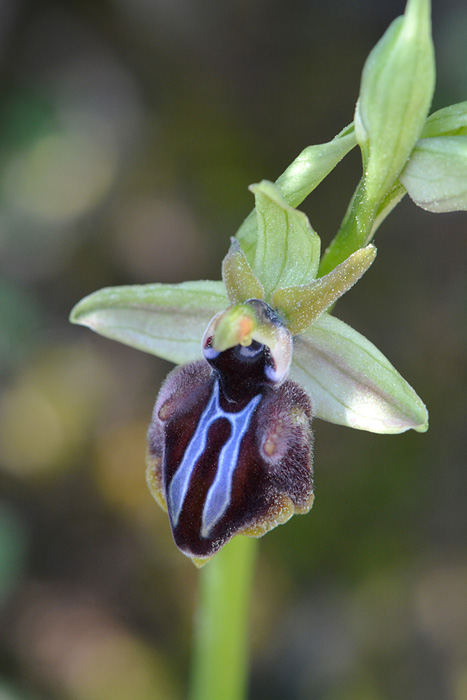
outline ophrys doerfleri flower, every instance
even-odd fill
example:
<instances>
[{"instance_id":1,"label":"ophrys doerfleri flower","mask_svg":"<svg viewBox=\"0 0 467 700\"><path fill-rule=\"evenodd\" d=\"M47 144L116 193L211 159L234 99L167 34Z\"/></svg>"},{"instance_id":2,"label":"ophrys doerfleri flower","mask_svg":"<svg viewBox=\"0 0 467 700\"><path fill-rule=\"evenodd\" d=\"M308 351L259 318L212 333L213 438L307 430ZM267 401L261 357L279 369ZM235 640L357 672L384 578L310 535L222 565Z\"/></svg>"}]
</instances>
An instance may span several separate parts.
<instances>
[{"instance_id":1,"label":"ophrys doerfleri flower","mask_svg":"<svg viewBox=\"0 0 467 700\"><path fill-rule=\"evenodd\" d=\"M72 320L113 338L182 364L169 374L158 396L148 434L147 482L158 503L167 510L175 542L182 551L200 565L237 533L259 536L298 513L307 513L313 504L312 459L312 416L372 432L395 433L412 428L421 432L427 429L427 411L418 396L387 360L367 339L328 312L333 305L368 269L377 255L373 244L356 251L324 277L318 277L321 242L305 215L288 205L275 185L266 181L252 187L256 201L257 226L246 252L235 238L222 265L222 280L104 289L84 299L73 309Z\"/></svg>"}]
</instances>

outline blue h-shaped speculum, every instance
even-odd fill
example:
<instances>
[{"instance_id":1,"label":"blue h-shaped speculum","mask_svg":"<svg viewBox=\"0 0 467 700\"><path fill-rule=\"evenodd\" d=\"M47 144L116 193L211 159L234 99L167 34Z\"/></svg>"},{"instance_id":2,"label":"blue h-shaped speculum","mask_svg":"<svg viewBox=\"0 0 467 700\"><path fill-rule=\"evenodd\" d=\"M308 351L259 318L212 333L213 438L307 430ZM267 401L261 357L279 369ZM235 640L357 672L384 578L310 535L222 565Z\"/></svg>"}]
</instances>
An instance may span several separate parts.
<instances>
[{"instance_id":1,"label":"blue h-shaped speculum","mask_svg":"<svg viewBox=\"0 0 467 700\"><path fill-rule=\"evenodd\" d=\"M208 537L211 530L225 512L231 500L232 482L240 450L241 442L247 431L254 411L261 399L261 395L255 396L242 411L235 413L224 412L219 405L219 386L217 380L214 389L216 403L213 418L224 417L229 420L231 427L231 433L221 450L219 457L216 475L207 495L206 501L203 510L201 533L201 537Z\"/></svg>"},{"instance_id":2,"label":"blue h-shaped speculum","mask_svg":"<svg viewBox=\"0 0 467 700\"><path fill-rule=\"evenodd\" d=\"M179 518L194 470L198 461L206 450L208 431L217 419L225 418L230 422L231 432L220 452L214 480L208 491L203 511L200 537L208 537L212 528L220 519L225 512L229 504L233 478L242 440L248 429L253 413L261 398L260 394L254 397L242 411L234 413L223 410L220 405L219 398L219 381L215 379L210 399L200 418L198 425L188 445L183 458L172 479L168 491L168 507L173 527L177 526Z\"/></svg>"}]
</instances>

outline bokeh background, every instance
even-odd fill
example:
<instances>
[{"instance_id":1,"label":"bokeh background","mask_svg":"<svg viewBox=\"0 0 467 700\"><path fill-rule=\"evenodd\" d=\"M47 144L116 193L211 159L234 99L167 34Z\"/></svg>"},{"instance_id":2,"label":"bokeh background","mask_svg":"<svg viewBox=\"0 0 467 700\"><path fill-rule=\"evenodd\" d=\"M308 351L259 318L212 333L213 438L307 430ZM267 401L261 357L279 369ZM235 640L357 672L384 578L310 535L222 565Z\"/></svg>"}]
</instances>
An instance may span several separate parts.
<instances>
[{"instance_id":1,"label":"bokeh background","mask_svg":"<svg viewBox=\"0 0 467 700\"><path fill-rule=\"evenodd\" d=\"M352 119L363 61L392 19L403 11L403 0L221 0L215 3L198 0L0 0L0 699L10 700L182 700L188 673L197 571L172 545L167 519L151 499L144 480L145 433L156 394L170 364L68 325L68 312L81 297L103 286L217 277L229 240L253 204L246 186L263 178L274 180L306 145L328 141ZM251 700L463 700L467 697L466 328L467 214L430 215L404 200L377 234L378 260L364 279L339 305L336 313L374 341L418 391L430 409L429 433L379 437L316 421L316 501L312 512L272 532L262 542L253 603ZM434 37L439 71L433 109L467 99L467 9L464 0L434 0ZM354 151L302 206L326 245L336 230L359 175L359 156Z\"/></svg>"}]
</instances>

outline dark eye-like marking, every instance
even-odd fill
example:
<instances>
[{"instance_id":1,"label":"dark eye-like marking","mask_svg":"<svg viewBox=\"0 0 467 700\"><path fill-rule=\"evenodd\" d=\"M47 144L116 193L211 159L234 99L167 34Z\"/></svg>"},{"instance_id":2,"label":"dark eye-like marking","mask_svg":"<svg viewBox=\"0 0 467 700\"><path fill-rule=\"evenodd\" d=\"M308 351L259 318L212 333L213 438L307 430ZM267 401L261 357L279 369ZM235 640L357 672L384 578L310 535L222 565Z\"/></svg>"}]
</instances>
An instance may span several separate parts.
<instances>
[{"instance_id":1,"label":"dark eye-like marking","mask_svg":"<svg viewBox=\"0 0 467 700\"><path fill-rule=\"evenodd\" d=\"M208 337L205 342L204 348L203 349L203 353L205 357L208 361L215 358L219 355L219 352L215 350L212 346L212 337Z\"/></svg>"}]
</instances>

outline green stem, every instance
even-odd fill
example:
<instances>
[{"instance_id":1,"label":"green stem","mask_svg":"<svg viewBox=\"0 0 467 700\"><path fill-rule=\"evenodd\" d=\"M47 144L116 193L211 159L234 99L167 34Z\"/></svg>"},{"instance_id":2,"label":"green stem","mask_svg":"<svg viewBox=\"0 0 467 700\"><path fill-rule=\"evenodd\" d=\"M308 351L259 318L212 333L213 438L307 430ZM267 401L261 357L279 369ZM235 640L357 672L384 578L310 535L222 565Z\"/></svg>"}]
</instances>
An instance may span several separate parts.
<instances>
[{"instance_id":1,"label":"green stem","mask_svg":"<svg viewBox=\"0 0 467 700\"><path fill-rule=\"evenodd\" d=\"M340 228L333 240L323 255L320 265L318 277L326 275L358 249L370 243L377 229L406 193L405 189L397 179L381 201L377 202L370 200L367 196L364 184L364 179L362 178L352 199Z\"/></svg>"},{"instance_id":2,"label":"green stem","mask_svg":"<svg viewBox=\"0 0 467 700\"><path fill-rule=\"evenodd\" d=\"M357 250L367 244L371 238L371 233L378 207L377 203L368 199L363 177L354 194L340 228L338 232L323 255L319 270L319 276L323 276L331 271Z\"/></svg>"},{"instance_id":3,"label":"green stem","mask_svg":"<svg viewBox=\"0 0 467 700\"><path fill-rule=\"evenodd\" d=\"M195 622L195 643L190 700L244 700L248 673L248 628L250 601L257 540L251 537L237 536L230 542L201 570L200 593L199 605Z\"/></svg>"}]
</instances>

